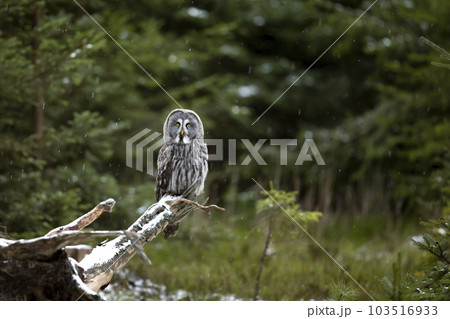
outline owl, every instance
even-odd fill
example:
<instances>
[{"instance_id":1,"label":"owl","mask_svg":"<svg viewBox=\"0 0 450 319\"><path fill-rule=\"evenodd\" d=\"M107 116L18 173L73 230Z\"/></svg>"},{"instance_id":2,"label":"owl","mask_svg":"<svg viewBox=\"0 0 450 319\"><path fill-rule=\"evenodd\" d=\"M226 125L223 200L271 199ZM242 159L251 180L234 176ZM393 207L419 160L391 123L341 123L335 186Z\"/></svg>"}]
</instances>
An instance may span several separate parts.
<instances>
[{"instance_id":1,"label":"owl","mask_svg":"<svg viewBox=\"0 0 450 319\"><path fill-rule=\"evenodd\" d=\"M157 162L158 170L156 181L156 197L158 201L166 194L173 195L182 195L189 189L189 195L185 196L188 199L194 199L203 192L204 184L208 170L208 156L207 147L203 140L204 134L203 124L199 116L193 111L185 109L175 109L168 115L164 124L163 133L164 144L160 149ZM179 225L168 225L164 231L166 238L175 234L178 229Z\"/></svg>"}]
</instances>

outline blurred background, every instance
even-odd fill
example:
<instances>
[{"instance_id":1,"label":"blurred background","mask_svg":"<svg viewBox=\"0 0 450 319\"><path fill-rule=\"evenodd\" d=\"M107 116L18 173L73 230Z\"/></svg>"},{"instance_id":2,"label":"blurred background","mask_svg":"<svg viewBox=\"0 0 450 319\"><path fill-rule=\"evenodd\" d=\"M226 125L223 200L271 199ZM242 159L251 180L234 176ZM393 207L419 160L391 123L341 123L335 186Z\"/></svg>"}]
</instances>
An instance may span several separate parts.
<instances>
[{"instance_id":1,"label":"blurred background","mask_svg":"<svg viewBox=\"0 0 450 319\"><path fill-rule=\"evenodd\" d=\"M150 267L135 257L102 294L110 300L254 300L371 300L292 220L263 194L252 178L269 191L375 299L389 300L416 299L449 300L448 224L450 183L449 58L420 39L421 35L445 49L450 50L450 3L432 0L379 0L258 122L252 124L373 2L354 0L239 0L222 1L142 0L130 1L82 0L78 1L183 107L195 110L202 118L207 139L237 139L237 165L229 165L227 160L211 162L204 195L213 203L226 208L226 212L194 212L183 222L177 237L167 240L157 237L145 250L154 264ZM57 226L68 223L110 196L118 202L112 214L104 214L90 229L126 229L155 199L153 177L126 166L125 141L145 128L161 132L165 117L177 105L112 41L74 1L5 0L0 2L0 227L4 237L29 238L42 235ZM253 159L248 166L239 165L248 154L240 139L283 139L298 139L297 147L288 148L288 165L280 165L280 148L266 144L259 150L268 165L259 167ZM314 160L294 165L305 138L313 138L326 164L320 167Z\"/></svg>"}]
</instances>

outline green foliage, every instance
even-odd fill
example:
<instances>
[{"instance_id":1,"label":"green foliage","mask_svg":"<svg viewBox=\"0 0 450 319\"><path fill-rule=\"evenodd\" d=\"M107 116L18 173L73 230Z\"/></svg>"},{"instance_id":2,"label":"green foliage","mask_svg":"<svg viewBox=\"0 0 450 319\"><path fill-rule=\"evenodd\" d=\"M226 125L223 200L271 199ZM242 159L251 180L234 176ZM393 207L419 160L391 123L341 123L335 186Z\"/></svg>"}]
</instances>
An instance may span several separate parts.
<instances>
[{"instance_id":1,"label":"green foliage","mask_svg":"<svg viewBox=\"0 0 450 319\"><path fill-rule=\"evenodd\" d=\"M280 236L293 235L295 236L301 232L298 228L294 226L294 222L285 215L286 213L299 223L306 226L318 223L322 213L320 212L304 211L300 209L300 206L297 202L298 191L294 191L288 192L281 190L274 189L272 182L268 191L261 191L261 193L265 198L261 199L256 202L256 214L273 215L275 216L274 224L277 229L273 232Z\"/></svg>"},{"instance_id":2,"label":"green foliage","mask_svg":"<svg viewBox=\"0 0 450 319\"><path fill-rule=\"evenodd\" d=\"M448 241L450 237L449 224L449 219L442 218L441 220L430 220L426 222L422 222L421 224L426 227L434 231L434 235L427 234L423 235L424 243L414 240L413 241L418 247L419 249L427 251L441 261L450 264L449 244Z\"/></svg>"},{"instance_id":3,"label":"green foliage","mask_svg":"<svg viewBox=\"0 0 450 319\"><path fill-rule=\"evenodd\" d=\"M250 125L358 16L362 3L344 4L329 0L290 1L263 3L248 1L210 1L197 4L140 0L129 4L98 1L79 2L183 106L195 109L204 119L207 138L298 138L300 145L305 135L313 133L315 141L327 164L326 170L309 162L300 167L287 166L280 170L279 177L285 189L302 189L299 198L307 209L385 213L394 214L410 212L426 214L442 206L442 191L449 163L448 146L448 83L444 69L429 65L435 56L418 38L422 34L436 43L444 43L448 37L445 30L448 6L436 6L432 0L422 1L410 8L401 2L383 2L378 3L310 70L255 125ZM109 159L92 165L99 172L109 171L118 184L132 187L151 180L125 167L123 145L126 139L146 127L160 132L166 113L176 106L156 84L87 16L74 4L69 5L60 1L20 1L5 1L1 8L0 59L0 95L2 144L21 143L34 133L32 126L35 108L42 108L47 132L69 124L75 113L98 112L109 125L118 125L115 135L104 139ZM207 181L232 201L247 191L250 177L272 178L273 166L278 164L279 153L267 144L260 150L270 164L265 167L249 164L245 169L216 162ZM245 148L239 144L238 162L247 156ZM33 167L41 165L40 160L34 157L26 162ZM68 131L61 138L75 138ZM9 169L4 155L3 171ZM20 195L22 189L13 187L12 191ZM78 131L78 137L92 134ZM295 152L288 154L290 165Z\"/></svg>"},{"instance_id":4,"label":"green foliage","mask_svg":"<svg viewBox=\"0 0 450 319\"><path fill-rule=\"evenodd\" d=\"M337 282L332 282L330 286L330 294L331 300L342 301L349 301L356 300L359 294L359 290L358 292L355 288L348 286L345 282L339 281Z\"/></svg>"},{"instance_id":5,"label":"green foliage","mask_svg":"<svg viewBox=\"0 0 450 319\"><path fill-rule=\"evenodd\" d=\"M428 260L422 272L419 276L409 276L409 283L412 287L411 292L411 298L419 300L448 300L450 295L449 291L450 287L450 262L449 241L450 237L449 224L450 220L447 218L442 218L439 220L431 220L420 223L429 229L432 233L423 235L423 241L413 240L414 243L419 249L428 253Z\"/></svg>"},{"instance_id":6,"label":"green foliage","mask_svg":"<svg viewBox=\"0 0 450 319\"><path fill-rule=\"evenodd\" d=\"M62 126L57 129L49 128L41 139L37 140L35 136L31 136L18 145L11 139L1 145L1 152L9 154L10 162L3 162L2 173L0 177L0 221L7 226L9 233L16 236L20 233L27 237L40 235L57 226L70 222L94 206L100 199L106 199L104 195L118 196L118 186L116 181L109 172L102 172L96 167L111 157L111 142L107 140L113 135L116 129L111 125L105 125L102 118L99 114L86 111L82 113L74 113L74 119L69 121L67 126Z\"/></svg>"},{"instance_id":7,"label":"green foliage","mask_svg":"<svg viewBox=\"0 0 450 319\"><path fill-rule=\"evenodd\" d=\"M431 41L422 36L420 39L426 43L428 45L441 54L440 57L440 58L450 60L450 53L445 50ZM432 66L433 65L450 69L450 64L443 63L437 62L432 62Z\"/></svg>"},{"instance_id":8,"label":"green foliage","mask_svg":"<svg viewBox=\"0 0 450 319\"><path fill-rule=\"evenodd\" d=\"M269 191L262 190L261 194L267 197L261 200L258 200L256 204L256 213L264 213L269 216L268 226L265 243L259 265L258 273L256 278L254 298L256 300L260 298L260 285L261 277L269 252L269 248L276 250L271 244L273 240L279 238L279 240L284 239L289 235L294 238L301 234L297 228L295 233L292 231L293 227L282 226L287 224L282 222L280 209L287 214L296 224L301 225L298 223L307 224L317 223L322 215L320 212L304 212L300 210L300 206L296 202L297 192L288 192L274 189L272 181L271 181ZM303 232L306 229L302 226L300 226ZM283 215L282 217L286 219Z\"/></svg>"},{"instance_id":9,"label":"green foliage","mask_svg":"<svg viewBox=\"0 0 450 319\"><path fill-rule=\"evenodd\" d=\"M386 291L388 295L390 300L394 300L399 301L403 300L403 297L405 289L404 284L402 281L402 261L401 254L400 251L397 255L397 261L392 264L392 279L386 275L381 281L381 283Z\"/></svg>"}]
</instances>

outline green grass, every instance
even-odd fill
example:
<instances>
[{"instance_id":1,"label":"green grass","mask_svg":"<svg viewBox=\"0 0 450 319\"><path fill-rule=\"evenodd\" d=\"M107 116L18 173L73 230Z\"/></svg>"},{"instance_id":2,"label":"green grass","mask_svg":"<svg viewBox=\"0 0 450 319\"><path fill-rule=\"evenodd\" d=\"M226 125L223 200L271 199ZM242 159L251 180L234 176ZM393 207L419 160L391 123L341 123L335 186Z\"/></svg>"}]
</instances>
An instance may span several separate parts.
<instances>
[{"instance_id":1,"label":"green grass","mask_svg":"<svg viewBox=\"0 0 450 319\"><path fill-rule=\"evenodd\" d=\"M238 299L249 300L253 298L256 277L265 237L264 219L257 219L251 215L245 216L217 213L210 216L198 211L183 221L179 234L174 238L165 241L161 235L144 249L154 265L148 266L136 257L127 265L129 273L165 288L165 294L175 294L180 290L186 291L181 299L192 300L209 300L231 295ZM364 219L356 219L329 216L321 222L324 224L313 228L321 228L321 237L314 233L316 229L311 229L312 234L339 264L343 266L357 282L377 300L389 300L389 293L381 282L384 277L393 278L392 265L397 259L398 251L402 254L402 272L414 273L420 266L419 261L421 253L410 242L409 237L422 232L416 220L388 221L382 216L376 216ZM305 235L296 238L277 235L278 240L273 242L261 278L259 296L265 300L370 300L369 296L362 291L324 252ZM126 289L133 289L122 275L122 279L117 277L115 290L121 290L121 294L126 296ZM160 295L146 295L141 299L165 299ZM293 222L292 227L301 231ZM118 297L125 300L130 297Z\"/></svg>"}]
</instances>

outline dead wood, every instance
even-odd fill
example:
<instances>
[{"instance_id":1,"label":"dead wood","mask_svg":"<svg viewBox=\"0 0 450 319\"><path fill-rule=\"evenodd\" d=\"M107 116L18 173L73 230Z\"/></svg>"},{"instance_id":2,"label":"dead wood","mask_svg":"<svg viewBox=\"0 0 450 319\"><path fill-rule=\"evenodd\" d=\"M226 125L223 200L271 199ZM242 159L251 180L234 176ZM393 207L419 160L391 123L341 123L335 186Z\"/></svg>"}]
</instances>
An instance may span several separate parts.
<instances>
[{"instance_id":1,"label":"dead wood","mask_svg":"<svg viewBox=\"0 0 450 319\"><path fill-rule=\"evenodd\" d=\"M42 237L26 240L13 240L0 238L0 299L5 300L95 300L99 299L98 290L109 283L114 273L123 267L137 253L146 263L151 263L142 247L147 243L151 241L170 224L178 224L191 212L196 209L201 209L208 212L212 209L225 210L215 205L202 205L194 201L183 198L183 196L164 196L159 202L152 205L125 231L100 231L84 232L80 231L100 216L103 211L111 211L115 203L112 199L102 202L89 212L69 224L55 229ZM69 245L76 245L91 239L106 236L119 236L114 239L101 244L95 248L79 262L67 256L63 248Z\"/></svg>"},{"instance_id":2,"label":"dead wood","mask_svg":"<svg viewBox=\"0 0 450 319\"><path fill-rule=\"evenodd\" d=\"M65 231L72 230L81 230L90 224L98 218L104 211L108 212L112 212L112 208L113 208L115 204L115 200L109 199L104 201L100 203L90 211L77 219L68 224L64 226L61 226L50 231L46 236L51 236Z\"/></svg>"}]
</instances>

